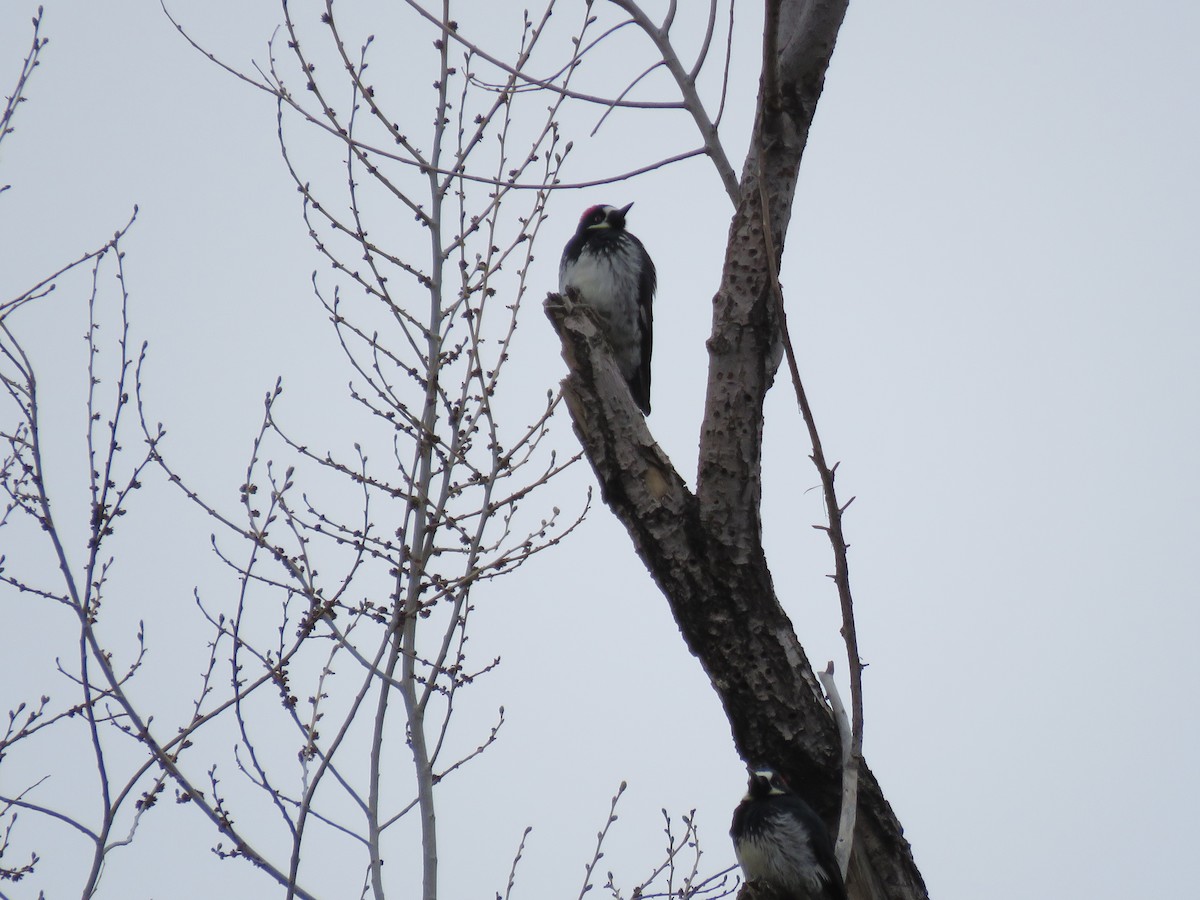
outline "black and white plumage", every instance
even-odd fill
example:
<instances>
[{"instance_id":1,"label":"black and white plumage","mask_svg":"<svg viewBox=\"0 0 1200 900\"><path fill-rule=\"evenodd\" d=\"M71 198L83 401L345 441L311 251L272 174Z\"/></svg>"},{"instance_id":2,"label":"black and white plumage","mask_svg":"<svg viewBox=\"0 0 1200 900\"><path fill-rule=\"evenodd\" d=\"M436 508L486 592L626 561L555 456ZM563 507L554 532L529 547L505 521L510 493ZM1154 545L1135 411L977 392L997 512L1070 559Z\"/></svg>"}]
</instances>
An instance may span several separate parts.
<instances>
[{"instance_id":1,"label":"black and white plumage","mask_svg":"<svg viewBox=\"0 0 1200 900\"><path fill-rule=\"evenodd\" d=\"M633 398L644 414L650 414L651 355L653 323L652 302L656 287L656 271L651 258L638 238L625 229L625 218L633 203L621 208L605 205L592 206L583 213L576 231L564 248L559 271L559 290L564 295L572 288L581 300L597 312L621 373L629 385Z\"/></svg>"},{"instance_id":2,"label":"black and white plumage","mask_svg":"<svg viewBox=\"0 0 1200 900\"><path fill-rule=\"evenodd\" d=\"M772 894L788 900L846 900L847 896L830 835L823 821L800 797L793 793L782 776L770 768L761 766L751 769L747 794L735 810L730 833L733 840L736 857L747 881L766 886Z\"/></svg>"}]
</instances>

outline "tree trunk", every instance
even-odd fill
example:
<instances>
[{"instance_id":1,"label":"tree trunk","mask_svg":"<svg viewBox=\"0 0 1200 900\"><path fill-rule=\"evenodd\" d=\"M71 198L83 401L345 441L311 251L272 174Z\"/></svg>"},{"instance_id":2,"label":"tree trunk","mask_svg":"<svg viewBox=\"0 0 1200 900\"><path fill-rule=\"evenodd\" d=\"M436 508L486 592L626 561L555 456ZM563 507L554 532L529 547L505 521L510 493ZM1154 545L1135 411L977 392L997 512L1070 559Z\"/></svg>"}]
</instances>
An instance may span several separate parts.
<instances>
[{"instance_id":1,"label":"tree trunk","mask_svg":"<svg viewBox=\"0 0 1200 900\"><path fill-rule=\"evenodd\" d=\"M779 334L773 307L772 261L777 272L791 213L799 165L846 3L811 0L769 0L755 139L744 165L720 285L714 299L706 412L700 439L697 491L693 494L652 437L616 367L607 344L586 306L552 294L545 311L561 337L570 373L564 383L564 394L577 434L599 480L603 498L628 531L636 549L669 602L688 647L699 660L724 705L736 745L745 760L771 763L830 822L836 822L841 793L839 734L808 660L776 596L761 539L761 460L764 399L778 363ZM920 900L928 895L900 825L866 764L860 768L859 810L848 884L851 900Z\"/></svg>"}]
</instances>

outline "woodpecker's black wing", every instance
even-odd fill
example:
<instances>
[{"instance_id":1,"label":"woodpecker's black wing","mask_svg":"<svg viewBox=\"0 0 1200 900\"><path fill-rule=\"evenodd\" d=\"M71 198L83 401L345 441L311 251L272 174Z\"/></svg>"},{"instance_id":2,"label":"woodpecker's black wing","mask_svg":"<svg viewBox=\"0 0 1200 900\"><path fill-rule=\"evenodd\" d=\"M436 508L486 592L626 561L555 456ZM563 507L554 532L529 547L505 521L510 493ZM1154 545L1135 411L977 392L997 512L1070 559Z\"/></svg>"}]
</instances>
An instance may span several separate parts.
<instances>
[{"instance_id":1,"label":"woodpecker's black wing","mask_svg":"<svg viewBox=\"0 0 1200 900\"><path fill-rule=\"evenodd\" d=\"M636 245L644 263L640 271L638 290L638 310L641 328L641 349L639 370L631 383L631 391L636 402L645 415L649 415L651 410L651 360L653 341L653 299L656 292L656 270L652 260L642 244L636 237L626 232Z\"/></svg>"},{"instance_id":2,"label":"woodpecker's black wing","mask_svg":"<svg viewBox=\"0 0 1200 900\"><path fill-rule=\"evenodd\" d=\"M773 797L774 801L787 808L789 812L802 822L810 836L812 851L818 865L825 875L823 893L825 900L847 900L847 894L836 857L833 840L825 823L806 802L794 794Z\"/></svg>"}]
</instances>

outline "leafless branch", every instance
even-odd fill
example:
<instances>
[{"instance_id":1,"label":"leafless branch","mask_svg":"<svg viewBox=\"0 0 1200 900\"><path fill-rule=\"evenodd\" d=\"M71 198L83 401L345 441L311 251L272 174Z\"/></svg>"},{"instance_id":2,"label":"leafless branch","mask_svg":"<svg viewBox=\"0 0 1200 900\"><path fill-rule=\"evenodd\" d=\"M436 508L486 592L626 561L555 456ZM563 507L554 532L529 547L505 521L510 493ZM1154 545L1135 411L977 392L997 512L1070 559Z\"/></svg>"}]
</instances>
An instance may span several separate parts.
<instances>
[{"instance_id":1,"label":"leafless branch","mask_svg":"<svg viewBox=\"0 0 1200 900\"><path fill-rule=\"evenodd\" d=\"M684 67L669 38L669 30L675 9L669 11L662 27L656 26L635 0L608 0L614 5L626 12L653 43L663 63L671 74L681 94L683 107L688 111L704 143L704 151L712 161L731 201L736 205L740 194L738 178L726 154L720 139L715 121L708 116L698 90L697 79L706 57L713 32L717 7L715 0L711 2L706 34L696 60L690 69ZM728 59L723 77L721 95L723 101L728 77Z\"/></svg>"},{"instance_id":2,"label":"leafless branch","mask_svg":"<svg viewBox=\"0 0 1200 900\"><path fill-rule=\"evenodd\" d=\"M604 843L610 828L617 820L616 809L621 797L627 788L627 783L622 781L611 800L609 812L602 828L597 834L597 841L591 860L585 865L585 877L579 895L580 900L593 888L592 881L595 870L604 855L603 849Z\"/></svg>"},{"instance_id":3,"label":"leafless branch","mask_svg":"<svg viewBox=\"0 0 1200 900\"><path fill-rule=\"evenodd\" d=\"M6 102L3 110L0 114L0 145L15 128L12 124L18 106L26 100L26 89L30 78L39 64L39 56L47 44L49 39L41 36L40 32L43 14L43 7L39 6L32 20L33 30L30 48L24 59L12 93L6 97ZM0 194L9 189L10 185L0 184Z\"/></svg>"}]
</instances>

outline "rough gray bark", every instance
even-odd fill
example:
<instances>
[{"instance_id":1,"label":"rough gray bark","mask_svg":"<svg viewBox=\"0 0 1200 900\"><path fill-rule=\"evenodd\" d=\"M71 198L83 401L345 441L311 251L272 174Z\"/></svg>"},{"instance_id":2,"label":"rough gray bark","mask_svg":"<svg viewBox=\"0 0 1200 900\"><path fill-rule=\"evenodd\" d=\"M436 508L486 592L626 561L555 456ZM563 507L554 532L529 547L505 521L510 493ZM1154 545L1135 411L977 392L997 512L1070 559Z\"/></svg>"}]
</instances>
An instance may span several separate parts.
<instances>
[{"instance_id":1,"label":"rough gray bark","mask_svg":"<svg viewBox=\"0 0 1200 900\"><path fill-rule=\"evenodd\" d=\"M768 246L778 267L791 214L799 165L846 3L817 0L768 0L764 74L760 87L757 134L743 169L720 285L714 298L707 400L700 442L697 491L693 494L653 438L614 365L609 348L587 308L552 294L545 309L561 338L570 373L564 383L564 394L576 431L600 483L604 499L629 532L636 549L669 602L688 647L699 660L724 705L736 745L745 759L773 763L829 822L836 822L840 795L840 737L808 660L776 596L762 545L760 516L763 401L775 373L778 339ZM848 883L851 900L920 900L928 895L901 827L866 764L860 770L859 811ZM764 193L771 241L764 237Z\"/></svg>"}]
</instances>

